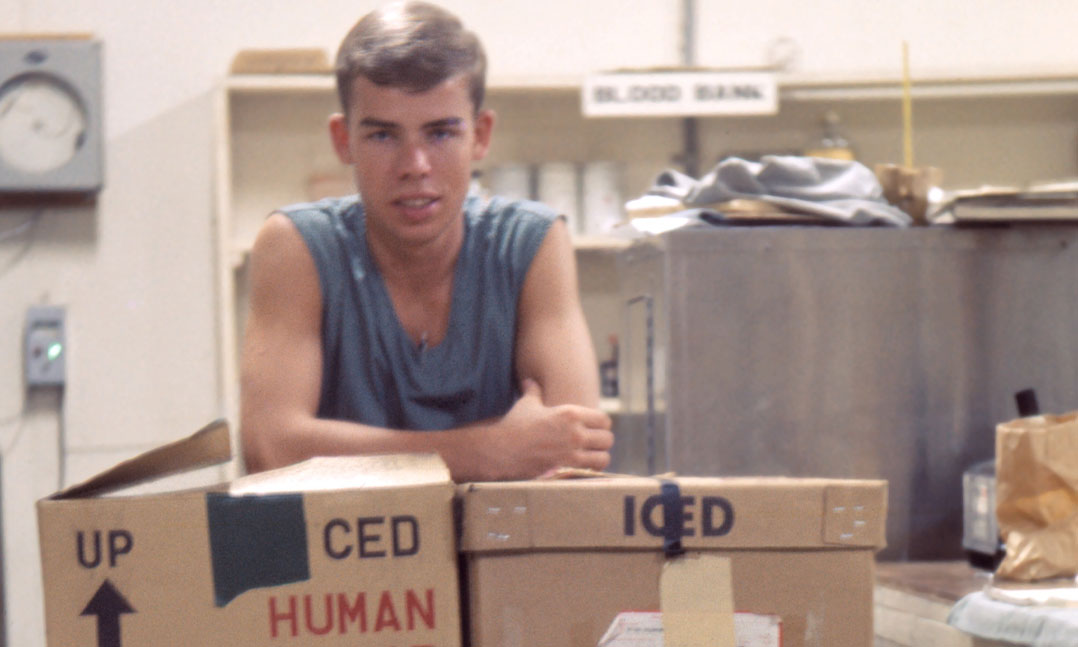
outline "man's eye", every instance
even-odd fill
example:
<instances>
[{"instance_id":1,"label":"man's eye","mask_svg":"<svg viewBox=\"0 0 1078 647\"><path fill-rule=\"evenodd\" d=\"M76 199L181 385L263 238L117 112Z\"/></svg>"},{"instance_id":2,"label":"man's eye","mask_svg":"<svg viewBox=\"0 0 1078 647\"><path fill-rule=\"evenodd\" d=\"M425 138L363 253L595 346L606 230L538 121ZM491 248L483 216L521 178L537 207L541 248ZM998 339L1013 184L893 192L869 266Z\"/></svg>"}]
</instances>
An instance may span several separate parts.
<instances>
[{"instance_id":1,"label":"man's eye","mask_svg":"<svg viewBox=\"0 0 1078 647\"><path fill-rule=\"evenodd\" d=\"M365 137L366 140L377 142L385 141L389 140L392 136L389 131L381 130L373 131L368 133Z\"/></svg>"},{"instance_id":2,"label":"man's eye","mask_svg":"<svg viewBox=\"0 0 1078 647\"><path fill-rule=\"evenodd\" d=\"M448 128L440 128L438 129L433 129L429 135L432 140L436 141L448 139L456 136L456 130Z\"/></svg>"}]
</instances>

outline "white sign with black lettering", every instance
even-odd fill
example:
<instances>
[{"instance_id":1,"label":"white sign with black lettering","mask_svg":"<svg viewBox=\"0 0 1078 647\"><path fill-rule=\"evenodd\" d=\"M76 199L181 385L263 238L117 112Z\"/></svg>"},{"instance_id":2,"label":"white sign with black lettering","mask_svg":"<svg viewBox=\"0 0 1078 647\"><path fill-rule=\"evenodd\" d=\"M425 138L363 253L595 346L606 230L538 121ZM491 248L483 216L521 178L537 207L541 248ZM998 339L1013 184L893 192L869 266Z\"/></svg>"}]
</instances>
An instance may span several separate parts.
<instances>
[{"instance_id":1,"label":"white sign with black lettering","mask_svg":"<svg viewBox=\"0 0 1078 647\"><path fill-rule=\"evenodd\" d=\"M594 75L585 79L582 91L582 112L587 117L749 115L775 114L778 110L778 89L774 74L758 72L659 72L655 73L615 73Z\"/></svg>"}]
</instances>

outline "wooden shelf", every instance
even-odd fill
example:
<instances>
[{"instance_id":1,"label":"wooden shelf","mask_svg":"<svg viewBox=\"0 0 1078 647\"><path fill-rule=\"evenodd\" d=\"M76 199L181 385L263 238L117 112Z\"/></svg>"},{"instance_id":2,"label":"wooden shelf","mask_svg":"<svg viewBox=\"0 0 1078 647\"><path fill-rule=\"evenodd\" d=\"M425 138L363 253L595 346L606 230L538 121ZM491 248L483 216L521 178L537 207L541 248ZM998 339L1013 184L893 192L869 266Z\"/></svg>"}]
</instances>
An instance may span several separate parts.
<instances>
[{"instance_id":1,"label":"wooden shelf","mask_svg":"<svg viewBox=\"0 0 1078 647\"><path fill-rule=\"evenodd\" d=\"M573 236L573 245L577 251L592 252L616 252L627 247L631 244L631 240L623 238L610 237L606 236Z\"/></svg>"},{"instance_id":2,"label":"wooden shelf","mask_svg":"<svg viewBox=\"0 0 1078 647\"><path fill-rule=\"evenodd\" d=\"M595 236L581 236L573 238L573 245L578 253L614 253L629 246L632 241L622 238ZM245 266L251 253L251 243L237 245L233 248L230 257L231 266L233 270L239 269Z\"/></svg>"},{"instance_id":3,"label":"wooden shelf","mask_svg":"<svg viewBox=\"0 0 1078 647\"><path fill-rule=\"evenodd\" d=\"M615 415L620 413L622 409L622 404L620 399L616 397L601 397L599 407L601 410L609 415Z\"/></svg>"},{"instance_id":4,"label":"wooden shelf","mask_svg":"<svg viewBox=\"0 0 1078 647\"><path fill-rule=\"evenodd\" d=\"M229 76L226 83L228 89L233 92L257 94L262 93L316 93L336 91L335 78L332 74L313 74L242 74ZM579 92L583 78L542 77L540 78L497 78L488 80L487 91L492 94L509 93L526 93L545 92L564 93Z\"/></svg>"},{"instance_id":5,"label":"wooden shelf","mask_svg":"<svg viewBox=\"0 0 1078 647\"><path fill-rule=\"evenodd\" d=\"M939 98L1078 94L1078 76L1060 74L1025 78L1007 77L921 78L912 80L911 93L914 98ZM901 98L901 78L820 78L779 76L780 101L888 100ZM335 91L335 80L331 74L250 74L229 76L227 86L231 91L239 93L318 93ZM495 78L488 81L488 91L491 95L527 93L578 93L584 81L582 77Z\"/></svg>"},{"instance_id":6,"label":"wooden shelf","mask_svg":"<svg viewBox=\"0 0 1078 647\"><path fill-rule=\"evenodd\" d=\"M917 99L968 98L1011 96L1031 96L1069 94L1078 94L1078 76L1052 76L1029 78L944 78L914 79L911 84L911 97ZM780 101L896 100L902 97L901 79L883 79L804 80L781 84Z\"/></svg>"}]
</instances>

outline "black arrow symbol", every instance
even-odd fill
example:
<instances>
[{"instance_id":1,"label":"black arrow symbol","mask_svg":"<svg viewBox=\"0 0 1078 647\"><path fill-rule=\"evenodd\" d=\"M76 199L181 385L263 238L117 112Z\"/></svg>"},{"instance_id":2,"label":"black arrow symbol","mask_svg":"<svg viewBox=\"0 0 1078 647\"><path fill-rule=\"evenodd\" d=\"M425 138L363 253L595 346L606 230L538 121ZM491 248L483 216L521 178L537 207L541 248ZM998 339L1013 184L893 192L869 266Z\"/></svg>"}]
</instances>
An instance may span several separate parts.
<instances>
[{"instance_id":1,"label":"black arrow symbol","mask_svg":"<svg viewBox=\"0 0 1078 647\"><path fill-rule=\"evenodd\" d=\"M98 647L121 647L119 615L125 613L136 613L120 592L106 579L99 588L80 615L83 616L94 615L98 616L97 632L98 638Z\"/></svg>"}]
</instances>

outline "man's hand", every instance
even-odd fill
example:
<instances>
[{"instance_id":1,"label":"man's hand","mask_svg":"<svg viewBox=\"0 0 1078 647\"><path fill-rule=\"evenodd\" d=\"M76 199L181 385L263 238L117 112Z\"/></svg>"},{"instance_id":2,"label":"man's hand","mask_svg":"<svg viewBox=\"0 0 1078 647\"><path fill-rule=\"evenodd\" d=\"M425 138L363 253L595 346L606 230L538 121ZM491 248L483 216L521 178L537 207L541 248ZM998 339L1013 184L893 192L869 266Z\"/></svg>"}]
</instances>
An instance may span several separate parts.
<instances>
[{"instance_id":1,"label":"man's hand","mask_svg":"<svg viewBox=\"0 0 1078 647\"><path fill-rule=\"evenodd\" d=\"M561 467L571 467L603 470L609 465L611 448L614 440L609 416L597 409L569 404L548 407L543 404L541 388L536 381L528 379L523 382L523 395L497 424L491 427L487 457L492 479L532 479Z\"/></svg>"}]
</instances>

